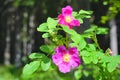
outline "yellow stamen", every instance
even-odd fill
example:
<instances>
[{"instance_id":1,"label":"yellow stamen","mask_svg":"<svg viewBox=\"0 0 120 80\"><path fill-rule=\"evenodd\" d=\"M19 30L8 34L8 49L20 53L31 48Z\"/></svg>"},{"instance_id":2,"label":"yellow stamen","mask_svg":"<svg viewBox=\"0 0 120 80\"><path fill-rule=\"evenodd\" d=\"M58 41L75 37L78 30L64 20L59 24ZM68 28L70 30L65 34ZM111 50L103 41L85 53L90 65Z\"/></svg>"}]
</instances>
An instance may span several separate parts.
<instances>
[{"instance_id":1,"label":"yellow stamen","mask_svg":"<svg viewBox=\"0 0 120 80\"><path fill-rule=\"evenodd\" d=\"M64 54L63 57L63 61L65 62L69 62L71 57L68 53L66 54Z\"/></svg>"},{"instance_id":2,"label":"yellow stamen","mask_svg":"<svg viewBox=\"0 0 120 80\"><path fill-rule=\"evenodd\" d=\"M65 19L66 22L70 23L72 21L72 17L70 16L66 16Z\"/></svg>"}]
</instances>

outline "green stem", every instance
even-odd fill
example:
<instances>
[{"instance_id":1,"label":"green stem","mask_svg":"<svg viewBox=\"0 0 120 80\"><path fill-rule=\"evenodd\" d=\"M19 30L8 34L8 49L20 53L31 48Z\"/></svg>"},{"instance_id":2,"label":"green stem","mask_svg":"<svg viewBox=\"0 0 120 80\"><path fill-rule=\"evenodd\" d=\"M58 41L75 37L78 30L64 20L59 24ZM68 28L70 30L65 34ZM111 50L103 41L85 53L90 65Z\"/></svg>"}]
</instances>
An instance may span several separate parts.
<instances>
[{"instance_id":1,"label":"green stem","mask_svg":"<svg viewBox=\"0 0 120 80\"><path fill-rule=\"evenodd\" d=\"M96 34L94 34L92 38L95 43L95 44L99 50L100 49L101 49L97 39Z\"/></svg>"},{"instance_id":2,"label":"green stem","mask_svg":"<svg viewBox=\"0 0 120 80\"><path fill-rule=\"evenodd\" d=\"M68 49L69 41L69 35L70 34L66 33L66 46Z\"/></svg>"}]
</instances>

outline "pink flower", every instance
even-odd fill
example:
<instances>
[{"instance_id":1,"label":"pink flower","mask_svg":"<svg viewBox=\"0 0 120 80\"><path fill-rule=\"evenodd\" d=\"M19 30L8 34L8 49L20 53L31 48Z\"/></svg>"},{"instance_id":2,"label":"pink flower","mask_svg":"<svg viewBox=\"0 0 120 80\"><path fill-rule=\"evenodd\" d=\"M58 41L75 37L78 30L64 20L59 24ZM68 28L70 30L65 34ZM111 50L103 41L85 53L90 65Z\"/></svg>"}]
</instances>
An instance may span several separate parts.
<instances>
[{"instance_id":1,"label":"pink flower","mask_svg":"<svg viewBox=\"0 0 120 80\"><path fill-rule=\"evenodd\" d=\"M75 19L72 15L72 11L73 11L71 6L67 6L64 8L62 8L62 14L59 14L58 16L58 20L59 22L57 23L68 26L71 30L73 26L80 26L80 24L79 20Z\"/></svg>"},{"instance_id":2,"label":"pink flower","mask_svg":"<svg viewBox=\"0 0 120 80\"><path fill-rule=\"evenodd\" d=\"M76 68L80 65L81 61L80 63L79 53L76 47L68 48L70 49L66 50L65 46L59 46L55 49L55 53L52 57L53 62L58 66L60 72L65 73L70 72L71 68Z\"/></svg>"}]
</instances>

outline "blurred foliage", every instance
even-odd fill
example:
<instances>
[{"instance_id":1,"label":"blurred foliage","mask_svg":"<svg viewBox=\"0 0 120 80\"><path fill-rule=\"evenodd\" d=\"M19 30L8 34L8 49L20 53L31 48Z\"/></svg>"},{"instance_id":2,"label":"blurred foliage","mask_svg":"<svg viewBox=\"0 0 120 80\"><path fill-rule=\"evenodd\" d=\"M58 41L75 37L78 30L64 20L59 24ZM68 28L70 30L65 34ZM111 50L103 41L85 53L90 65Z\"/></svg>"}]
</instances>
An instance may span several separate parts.
<instances>
[{"instance_id":1,"label":"blurred foliage","mask_svg":"<svg viewBox=\"0 0 120 80\"><path fill-rule=\"evenodd\" d=\"M105 22L111 19L115 18L118 13L119 11L120 13L120 4L119 6L120 0L104 0L103 3L104 5L108 5L109 7L106 15L101 17L101 23L107 23Z\"/></svg>"},{"instance_id":2,"label":"blurred foliage","mask_svg":"<svg viewBox=\"0 0 120 80\"><path fill-rule=\"evenodd\" d=\"M22 69L17 69L11 65L11 66L0 65L0 80L20 80L20 77Z\"/></svg>"},{"instance_id":3,"label":"blurred foliage","mask_svg":"<svg viewBox=\"0 0 120 80\"><path fill-rule=\"evenodd\" d=\"M115 18L118 13L119 11L120 13L120 4L119 6L120 0L102 0L103 4L104 6L108 6L108 9L106 15L101 16L101 23L105 24L105 23L111 19ZM97 3L101 1L101 0L90 0L92 3L92 1Z\"/></svg>"}]
</instances>

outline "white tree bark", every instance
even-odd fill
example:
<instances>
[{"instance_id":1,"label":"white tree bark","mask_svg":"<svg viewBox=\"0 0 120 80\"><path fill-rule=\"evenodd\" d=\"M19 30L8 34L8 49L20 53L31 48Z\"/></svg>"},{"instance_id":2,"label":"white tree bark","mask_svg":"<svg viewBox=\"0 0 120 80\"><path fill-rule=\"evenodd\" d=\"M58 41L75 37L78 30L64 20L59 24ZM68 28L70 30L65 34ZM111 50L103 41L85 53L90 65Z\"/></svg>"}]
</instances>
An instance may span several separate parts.
<instances>
[{"instance_id":1,"label":"white tree bark","mask_svg":"<svg viewBox=\"0 0 120 80\"><path fill-rule=\"evenodd\" d=\"M110 29L110 47L112 51L113 54L111 55L117 55L118 53L118 47L117 34L117 26L115 22L115 19L111 19L109 23Z\"/></svg>"}]
</instances>

